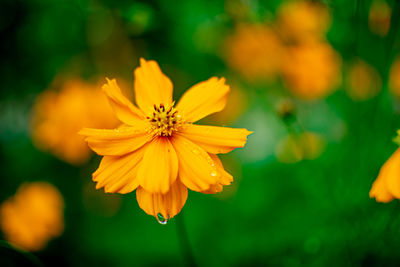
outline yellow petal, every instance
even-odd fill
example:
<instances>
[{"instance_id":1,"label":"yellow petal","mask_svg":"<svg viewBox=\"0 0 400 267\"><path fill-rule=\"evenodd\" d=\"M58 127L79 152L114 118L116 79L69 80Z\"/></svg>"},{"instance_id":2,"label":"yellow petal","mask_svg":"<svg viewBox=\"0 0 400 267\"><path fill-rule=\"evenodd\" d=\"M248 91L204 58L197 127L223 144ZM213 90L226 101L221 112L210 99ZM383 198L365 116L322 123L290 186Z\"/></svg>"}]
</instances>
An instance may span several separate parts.
<instances>
[{"instance_id":1,"label":"yellow petal","mask_svg":"<svg viewBox=\"0 0 400 267\"><path fill-rule=\"evenodd\" d=\"M163 74L157 62L153 61L147 61L143 59L140 59L140 67L136 68L134 73L135 79L134 84L136 101L138 105L146 114L152 111L154 105L164 104L165 105L170 105L172 102L172 98L173 86L170 80L167 76Z\"/></svg>"},{"instance_id":2,"label":"yellow petal","mask_svg":"<svg viewBox=\"0 0 400 267\"><path fill-rule=\"evenodd\" d=\"M211 185L209 189L202 192L202 193L209 194L213 194L221 192L223 190L223 186L231 184L232 181L233 183L233 178L228 172L227 173L223 167L222 163L218 157L218 156L213 154L209 154L209 155L215 163L217 167L217 171L221 174L219 181L215 184Z\"/></svg>"},{"instance_id":3,"label":"yellow petal","mask_svg":"<svg viewBox=\"0 0 400 267\"><path fill-rule=\"evenodd\" d=\"M208 152L213 154L226 153L231 151L236 148L243 147L247 140L247 136L253 132L248 131L245 129L239 129L224 127L208 126L188 124L189 125L185 125L179 133L185 137L198 145Z\"/></svg>"},{"instance_id":4,"label":"yellow petal","mask_svg":"<svg viewBox=\"0 0 400 267\"><path fill-rule=\"evenodd\" d=\"M393 154L385 163L382 167L379 174L377 179L383 179L387 191L394 197L400 199L400 148L393 153Z\"/></svg>"},{"instance_id":5,"label":"yellow petal","mask_svg":"<svg viewBox=\"0 0 400 267\"><path fill-rule=\"evenodd\" d=\"M183 115L184 120L190 122L194 122L199 120L213 113L223 110L226 104L227 96L229 92L229 86L225 84L225 79L223 78L219 79L215 77L213 77L208 80L199 83L190 88L182 97L177 106L177 110Z\"/></svg>"},{"instance_id":6,"label":"yellow petal","mask_svg":"<svg viewBox=\"0 0 400 267\"><path fill-rule=\"evenodd\" d=\"M220 178L219 183L223 185L229 185L233 182L233 178L232 175L225 171L225 170L221 161L218 156L213 154L209 154L209 155L215 163L217 168L217 171L221 174Z\"/></svg>"},{"instance_id":7,"label":"yellow petal","mask_svg":"<svg viewBox=\"0 0 400 267\"><path fill-rule=\"evenodd\" d=\"M370 198L375 198L377 202L382 202L386 203L392 201L394 198L392 194L386 189L386 186L384 180L381 178L377 178L373 184L371 189L369 193Z\"/></svg>"},{"instance_id":8,"label":"yellow petal","mask_svg":"<svg viewBox=\"0 0 400 267\"><path fill-rule=\"evenodd\" d=\"M167 137L158 137L148 144L138 171L138 177L141 185L147 192L154 193L160 193L164 194L170 190L170 186L175 182L178 172L178 159L174 148Z\"/></svg>"},{"instance_id":9,"label":"yellow petal","mask_svg":"<svg viewBox=\"0 0 400 267\"><path fill-rule=\"evenodd\" d=\"M111 105L118 119L122 122L129 125L134 126L142 123L145 118L144 114L129 101L122 93L118 85L117 84L115 79L111 80L107 79L107 83L103 85L102 88L108 98Z\"/></svg>"},{"instance_id":10,"label":"yellow petal","mask_svg":"<svg viewBox=\"0 0 400 267\"><path fill-rule=\"evenodd\" d=\"M170 187L170 190L165 194L154 193L150 193L141 187L138 188L136 192L137 198L138 203L141 209L143 209L146 213L155 217L160 213L164 218L172 218L180 212L185 203L187 198L188 192L187 188L178 180Z\"/></svg>"},{"instance_id":11,"label":"yellow petal","mask_svg":"<svg viewBox=\"0 0 400 267\"><path fill-rule=\"evenodd\" d=\"M153 138L148 133L145 128L123 127L118 129L110 130L84 128L78 134L86 136L85 141L87 141L90 148L98 154L101 155L120 156L132 152L141 147Z\"/></svg>"},{"instance_id":12,"label":"yellow petal","mask_svg":"<svg viewBox=\"0 0 400 267\"><path fill-rule=\"evenodd\" d=\"M201 192L209 189L211 185L216 184L219 180L221 175L215 163L212 159L202 148L185 138L179 135L173 135L171 140L179 159L179 177L182 183L190 189L192 190Z\"/></svg>"},{"instance_id":13,"label":"yellow petal","mask_svg":"<svg viewBox=\"0 0 400 267\"><path fill-rule=\"evenodd\" d=\"M139 184L139 181L137 176L138 164L142 160L145 149L141 148L127 155L121 156L104 156L101 162L99 167L93 174L93 181L97 182L96 189L104 187L105 192L110 193L118 193L125 194L131 192L137 188Z\"/></svg>"}]
</instances>

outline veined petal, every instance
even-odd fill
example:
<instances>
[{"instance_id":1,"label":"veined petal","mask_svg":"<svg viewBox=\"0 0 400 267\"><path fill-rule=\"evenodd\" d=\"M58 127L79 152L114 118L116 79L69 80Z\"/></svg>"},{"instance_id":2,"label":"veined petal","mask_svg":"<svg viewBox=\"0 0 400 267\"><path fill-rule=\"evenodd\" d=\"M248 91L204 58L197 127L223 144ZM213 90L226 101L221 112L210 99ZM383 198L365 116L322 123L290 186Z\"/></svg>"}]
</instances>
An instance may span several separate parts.
<instances>
[{"instance_id":1,"label":"veined petal","mask_svg":"<svg viewBox=\"0 0 400 267\"><path fill-rule=\"evenodd\" d=\"M392 201L394 198L392 194L388 191L386 187L385 182L382 178L377 178L373 184L371 189L369 193L370 198L375 198L377 202L382 202L386 203Z\"/></svg>"},{"instance_id":2,"label":"veined petal","mask_svg":"<svg viewBox=\"0 0 400 267\"><path fill-rule=\"evenodd\" d=\"M383 179L385 183L386 189L392 196L398 199L400 199L400 148L398 148L382 167L379 174L377 179Z\"/></svg>"},{"instance_id":3,"label":"veined petal","mask_svg":"<svg viewBox=\"0 0 400 267\"><path fill-rule=\"evenodd\" d=\"M164 218L172 218L180 212L185 203L187 198L188 192L187 188L178 180L172 185L171 184L170 190L165 194L155 193L151 193L140 187L136 190L137 200L139 205L146 213L155 217L160 213Z\"/></svg>"},{"instance_id":4,"label":"veined petal","mask_svg":"<svg viewBox=\"0 0 400 267\"><path fill-rule=\"evenodd\" d=\"M221 175L218 171L216 164L208 154L202 148L185 138L179 135L174 135L171 140L179 159L179 177L182 183L190 189L194 191L204 191L209 189L211 185L216 184L219 180Z\"/></svg>"},{"instance_id":5,"label":"veined petal","mask_svg":"<svg viewBox=\"0 0 400 267\"><path fill-rule=\"evenodd\" d=\"M143 59L140 59L140 67L136 68L134 72L135 79L134 84L136 101L138 105L146 114L152 111L154 105L164 104L165 105L170 105L172 102L172 98L173 86L170 80L167 76L163 74L158 64L154 60L147 61Z\"/></svg>"},{"instance_id":6,"label":"veined petal","mask_svg":"<svg viewBox=\"0 0 400 267\"><path fill-rule=\"evenodd\" d=\"M83 128L78 134L86 136L85 141L87 141L90 148L98 154L100 155L119 156L132 152L141 147L153 138L148 133L145 128L121 127L121 128L112 130Z\"/></svg>"},{"instance_id":7,"label":"veined petal","mask_svg":"<svg viewBox=\"0 0 400 267\"><path fill-rule=\"evenodd\" d=\"M185 121L190 122L194 122L213 113L223 110L226 104L227 96L230 90L228 85L225 84L225 79L223 78L219 79L215 77L213 77L208 80L201 82L197 84L192 87L183 95L176 108L182 115Z\"/></svg>"},{"instance_id":8,"label":"veined petal","mask_svg":"<svg viewBox=\"0 0 400 267\"><path fill-rule=\"evenodd\" d=\"M190 124L186 124L179 133L185 137L198 145L208 152L213 154L226 153L231 151L236 148L243 147L247 140L247 136L253 132L251 132L245 129L238 129L225 127L207 126Z\"/></svg>"},{"instance_id":9,"label":"veined petal","mask_svg":"<svg viewBox=\"0 0 400 267\"><path fill-rule=\"evenodd\" d=\"M107 83L103 85L102 88L108 98L111 105L118 119L122 122L129 125L134 126L140 124L142 124L145 117L141 110L137 108L123 95L118 85L117 84L115 79L111 80L107 79Z\"/></svg>"},{"instance_id":10,"label":"veined petal","mask_svg":"<svg viewBox=\"0 0 400 267\"><path fill-rule=\"evenodd\" d=\"M167 137L156 137L146 148L138 173L140 184L147 192L154 193L160 193L165 194L170 190L170 186L175 182L178 174L178 159L174 148Z\"/></svg>"},{"instance_id":11,"label":"veined petal","mask_svg":"<svg viewBox=\"0 0 400 267\"><path fill-rule=\"evenodd\" d=\"M227 172L225 170L220 160L217 155L211 154L209 154L209 155L215 163L217 167L217 171L221 174L219 181L215 184L211 185L209 189L202 192L202 193L209 194L213 194L218 193L222 191L224 185L230 185L233 181L233 177Z\"/></svg>"},{"instance_id":12,"label":"veined petal","mask_svg":"<svg viewBox=\"0 0 400 267\"><path fill-rule=\"evenodd\" d=\"M131 153L123 156L104 156L102 160L98 169L92 174L93 181L97 182L96 189L104 187L105 193L118 193L125 194L131 192L137 188L139 184L139 181L137 177L137 173L139 162L142 160L145 149L141 148Z\"/></svg>"}]
</instances>

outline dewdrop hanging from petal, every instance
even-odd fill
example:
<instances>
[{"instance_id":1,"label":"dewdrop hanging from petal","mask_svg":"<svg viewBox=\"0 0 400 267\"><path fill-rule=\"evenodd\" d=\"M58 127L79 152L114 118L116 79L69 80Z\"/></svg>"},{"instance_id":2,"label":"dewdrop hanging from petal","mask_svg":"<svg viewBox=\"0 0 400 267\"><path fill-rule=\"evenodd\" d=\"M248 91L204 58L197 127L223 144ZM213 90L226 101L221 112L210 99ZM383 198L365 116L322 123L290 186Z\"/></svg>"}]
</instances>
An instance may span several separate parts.
<instances>
[{"instance_id":1,"label":"dewdrop hanging from petal","mask_svg":"<svg viewBox=\"0 0 400 267\"><path fill-rule=\"evenodd\" d=\"M126 194L136 190L138 204L146 213L155 217L161 224L165 224L181 210L187 200L188 189L204 193L216 193L221 191L223 186L228 185L233 181L232 175L225 171L221 162L216 154L227 153L237 148L244 146L250 133L245 129L238 129L223 127L195 125L193 123L213 113L221 111L225 106L229 88L225 83L225 79L213 77L190 88L176 105L172 98L173 85L167 76L163 74L155 61L148 61L140 59L141 66L135 70L135 96L138 107L131 103L122 93L115 80L110 80L103 86L103 90L107 96L116 115L122 124L118 129L111 130L91 129L85 128L80 131L91 149L103 157L99 167L93 174L93 180L97 183L96 188L104 188L105 192Z\"/></svg>"}]
</instances>

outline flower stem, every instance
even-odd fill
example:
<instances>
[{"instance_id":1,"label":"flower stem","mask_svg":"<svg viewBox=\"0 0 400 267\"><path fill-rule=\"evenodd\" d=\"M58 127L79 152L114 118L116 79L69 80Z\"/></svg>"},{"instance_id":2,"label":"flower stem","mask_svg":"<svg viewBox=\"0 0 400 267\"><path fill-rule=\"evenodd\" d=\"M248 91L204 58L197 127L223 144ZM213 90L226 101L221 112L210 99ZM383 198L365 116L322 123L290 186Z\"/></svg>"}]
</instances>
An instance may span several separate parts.
<instances>
[{"instance_id":1,"label":"flower stem","mask_svg":"<svg viewBox=\"0 0 400 267\"><path fill-rule=\"evenodd\" d=\"M184 260L185 266L197 266L197 265L194 258L190 244L187 233L186 226L185 227L183 212L182 212L177 216L175 217L176 219L177 234L179 243Z\"/></svg>"}]
</instances>

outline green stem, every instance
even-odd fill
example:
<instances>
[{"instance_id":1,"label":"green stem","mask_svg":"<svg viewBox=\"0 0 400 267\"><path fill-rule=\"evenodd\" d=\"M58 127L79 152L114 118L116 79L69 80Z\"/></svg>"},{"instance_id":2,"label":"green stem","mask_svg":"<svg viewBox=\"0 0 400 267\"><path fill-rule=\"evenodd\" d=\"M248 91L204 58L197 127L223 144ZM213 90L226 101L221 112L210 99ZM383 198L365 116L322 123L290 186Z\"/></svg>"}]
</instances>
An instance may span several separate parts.
<instances>
[{"instance_id":1,"label":"green stem","mask_svg":"<svg viewBox=\"0 0 400 267\"><path fill-rule=\"evenodd\" d=\"M177 230L177 234L180 247L183 255L185 266L197 266L192 251L188 237L186 227L184 221L183 211L180 214L175 217L176 224Z\"/></svg>"}]
</instances>

